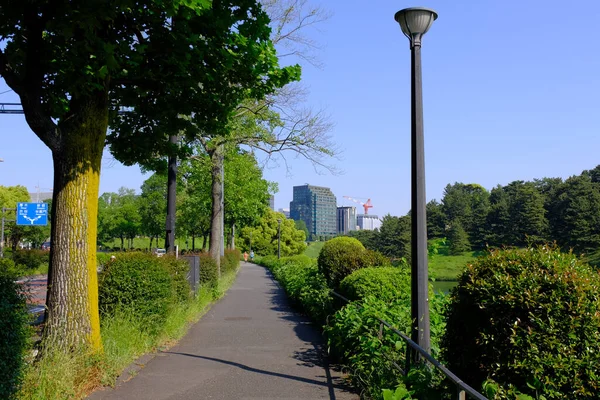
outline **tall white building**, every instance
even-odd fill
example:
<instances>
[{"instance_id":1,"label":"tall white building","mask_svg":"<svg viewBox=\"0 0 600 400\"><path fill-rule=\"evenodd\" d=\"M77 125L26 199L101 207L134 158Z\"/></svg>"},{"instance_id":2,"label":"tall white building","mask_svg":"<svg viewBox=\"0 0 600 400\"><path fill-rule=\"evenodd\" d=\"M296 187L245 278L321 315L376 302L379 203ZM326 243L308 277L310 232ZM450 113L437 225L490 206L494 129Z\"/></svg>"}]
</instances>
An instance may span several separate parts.
<instances>
[{"instance_id":1,"label":"tall white building","mask_svg":"<svg viewBox=\"0 0 600 400\"><path fill-rule=\"evenodd\" d=\"M351 231L355 231L357 226L356 213L356 207L348 206L343 206L341 207L337 207L337 233L340 235L347 235Z\"/></svg>"},{"instance_id":2,"label":"tall white building","mask_svg":"<svg viewBox=\"0 0 600 400\"><path fill-rule=\"evenodd\" d=\"M357 222L359 229L364 230L371 230L380 229L382 224L380 219L375 215L359 214L357 217Z\"/></svg>"}]
</instances>

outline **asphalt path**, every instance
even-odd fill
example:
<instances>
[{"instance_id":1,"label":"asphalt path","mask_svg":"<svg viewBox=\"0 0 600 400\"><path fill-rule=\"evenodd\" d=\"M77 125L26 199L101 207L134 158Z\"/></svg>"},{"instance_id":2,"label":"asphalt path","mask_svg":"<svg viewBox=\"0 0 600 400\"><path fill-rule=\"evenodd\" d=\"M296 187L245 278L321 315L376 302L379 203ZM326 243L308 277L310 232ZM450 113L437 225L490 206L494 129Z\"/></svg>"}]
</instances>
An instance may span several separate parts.
<instances>
[{"instance_id":1,"label":"asphalt path","mask_svg":"<svg viewBox=\"0 0 600 400\"><path fill-rule=\"evenodd\" d=\"M342 378L342 374L329 366L326 358L320 330L290 308L284 292L265 268L249 263L243 263L237 279L223 299L213 306L176 346L167 351L159 352L135 373L121 379L115 389L107 388L94 393L88 398L93 400L130 399L184 400L215 399L239 400L260 399L359 399L358 395L352 393Z\"/></svg>"}]
</instances>

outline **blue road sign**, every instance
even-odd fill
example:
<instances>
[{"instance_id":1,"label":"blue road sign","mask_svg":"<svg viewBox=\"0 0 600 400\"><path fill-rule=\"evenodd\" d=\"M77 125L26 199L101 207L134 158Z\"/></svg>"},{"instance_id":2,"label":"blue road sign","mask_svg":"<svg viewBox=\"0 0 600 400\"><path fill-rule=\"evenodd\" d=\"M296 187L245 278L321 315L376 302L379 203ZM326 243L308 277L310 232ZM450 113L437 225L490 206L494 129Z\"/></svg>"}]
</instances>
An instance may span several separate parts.
<instances>
[{"instance_id":1,"label":"blue road sign","mask_svg":"<svg viewBox=\"0 0 600 400\"><path fill-rule=\"evenodd\" d=\"M47 225L48 221L48 203L17 203L17 218L16 225L25 225L42 226Z\"/></svg>"}]
</instances>

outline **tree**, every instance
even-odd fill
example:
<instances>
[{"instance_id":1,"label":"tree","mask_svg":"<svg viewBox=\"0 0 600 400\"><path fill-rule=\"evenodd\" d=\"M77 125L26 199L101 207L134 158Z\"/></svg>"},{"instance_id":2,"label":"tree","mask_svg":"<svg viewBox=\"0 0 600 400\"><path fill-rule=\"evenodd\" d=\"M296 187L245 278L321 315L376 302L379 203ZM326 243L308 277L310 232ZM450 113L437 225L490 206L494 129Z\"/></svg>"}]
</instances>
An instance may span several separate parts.
<instances>
[{"instance_id":1,"label":"tree","mask_svg":"<svg viewBox=\"0 0 600 400\"><path fill-rule=\"evenodd\" d=\"M447 221L453 223L457 221L461 224L469 236L470 242L475 246L480 247L484 247L487 234L486 229L486 221L489 210L489 192L479 184L470 184L456 183L453 185L447 185L444 191L444 196L442 200L442 207Z\"/></svg>"},{"instance_id":2,"label":"tree","mask_svg":"<svg viewBox=\"0 0 600 400\"><path fill-rule=\"evenodd\" d=\"M358 230L354 231L350 231L348 236L355 238L361 242L365 248L372 250L378 250L379 236L379 230Z\"/></svg>"},{"instance_id":3,"label":"tree","mask_svg":"<svg viewBox=\"0 0 600 400\"><path fill-rule=\"evenodd\" d=\"M427 203L426 207L427 225L427 233L428 239L439 238L443 238L445 235L445 229L446 223L442 205L434 199Z\"/></svg>"},{"instance_id":4,"label":"tree","mask_svg":"<svg viewBox=\"0 0 600 400\"><path fill-rule=\"evenodd\" d=\"M567 179L558 192L557 199L551 212L555 213L552 223L553 236L561 246L568 246L579 252L596 251L600 246L600 184L593 182L591 177L587 173Z\"/></svg>"},{"instance_id":5,"label":"tree","mask_svg":"<svg viewBox=\"0 0 600 400\"><path fill-rule=\"evenodd\" d=\"M381 226L377 240L377 246L376 250L391 258L404 258L407 260L411 260L411 223L410 216L397 217L389 215L383 217Z\"/></svg>"},{"instance_id":6,"label":"tree","mask_svg":"<svg viewBox=\"0 0 600 400\"><path fill-rule=\"evenodd\" d=\"M16 209L18 202L30 202L30 197L27 189L21 185L8 187L0 186L0 212L2 208ZM30 227L22 226L17 226L13 219L12 221L6 223L5 228L5 236L8 240L13 250L16 250L18 243L26 236L29 231ZM15 218L15 212L9 213L10 217ZM4 248L4 243L0 243L0 247Z\"/></svg>"},{"instance_id":7,"label":"tree","mask_svg":"<svg viewBox=\"0 0 600 400\"><path fill-rule=\"evenodd\" d=\"M301 220L294 220L295 227L299 230L305 232L305 237L308 238L309 236L308 228L307 227L305 221Z\"/></svg>"},{"instance_id":8,"label":"tree","mask_svg":"<svg viewBox=\"0 0 600 400\"><path fill-rule=\"evenodd\" d=\"M152 248L153 239L156 238L158 248L158 238L164 231L167 204L166 203L166 176L156 173L142 183L141 194L138 199L139 211L141 221L141 231L150 238L149 248Z\"/></svg>"},{"instance_id":9,"label":"tree","mask_svg":"<svg viewBox=\"0 0 600 400\"><path fill-rule=\"evenodd\" d=\"M129 1L117 0L81 4L68 2L57 3L35 0L27 2L12 1L2 6L0 38L4 45L0 53L0 74L20 98L27 122L33 131L51 150L54 162L54 190L52 220L52 243L45 339L53 338L67 347L84 343L96 352L101 348L97 303L97 281L95 263L98 187L101 160L111 106L138 104L149 98L146 93L204 92L203 114L215 119L228 97L221 95L232 87L246 94L248 85L237 85L237 76L245 83L248 74L231 75L229 79L216 79L208 73L216 70L230 72L227 61L220 64L210 63L209 54L223 55L224 61L233 60L247 65L246 71L255 71L257 63L246 63L243 53L261 57L269 65L268 46L251 41L253 50L266 48L266 52L246 51L244 34L252 28L242 22L255 20L260 28L267 23L254 2L213 3L218 10L226 9L236 16L235 25L227 23L212 11L207 0L165 2L157 0L133 4ZM128 145L133 151L153 141L146 130L136 131ZM230 42L215 40L214 28L222 28ZM240 44L239 53L226 49L225 43ZM153 105L160 107L169 107L168 99ZM203 80L193 73L199 69L205 72Z\"/></svg>"},{"instance_id":10,"label":"tree","mask_svg":"<svg viewBox=\"0 0 600 400\"><path fill-rule=\"evenodd\" d=\"M245 251L249 250L250 236L252 239L252 250L259 255L273 255L277 254L278 242L278 220L281 220L281 256L290 256L300 254L306 249L306 238L303 231L296 229L294 221L290 219L286 219L284 214L267 209L267 212L256 227L246 227L241 229L240 240L239 240L241 249Z\"/></svg>"},{"instance_id":11,"label":"tree","mask_svg":"<svg viewBox=\"0 0 600 400\"><path fill-rule=\"evenodd\" d=\"M459 221L454 221L451 225L448 236L449 243L450 241L449 250L450 254L454 255L458 255L464 252L471 250L471 246L466 232Z\"/></svg>"},{"instance_id":12,"label":"tree","mask_svg":"<svg viewBox=\"0 0 600 400\"><path fill-rule=\"evenodd\" d=\"M490 211L486 219L486 228L487 234L486 239L489 245L496 246L511 245L510 239L511 221L509 198L508 194L501 185L499 185L492 189L490 196Z\"/></svg>"}]
</instances>

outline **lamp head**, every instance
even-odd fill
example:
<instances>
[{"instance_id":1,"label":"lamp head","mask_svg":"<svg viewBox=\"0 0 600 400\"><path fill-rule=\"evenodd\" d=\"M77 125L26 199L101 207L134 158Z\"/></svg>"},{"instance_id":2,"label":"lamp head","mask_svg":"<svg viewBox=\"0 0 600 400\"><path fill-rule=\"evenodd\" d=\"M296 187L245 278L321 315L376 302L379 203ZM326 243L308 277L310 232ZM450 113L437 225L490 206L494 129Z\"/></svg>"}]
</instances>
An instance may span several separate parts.
<instances>
[{"instance_id":1,"label":"lamp head","mask_svg":"<svg viewBox=\"0 0 600 400\"><path fill-rule=\"evenodd\" d=\"M415 46L421 46L421 41L422 37L430 28L434 20L436 20L438 16L435 11L427 8L417 7L408 8L398 11L395 15L395 19L400 25L401 29L404 34L410 41L411 49Z\"/></svg>"}]
</instances>

